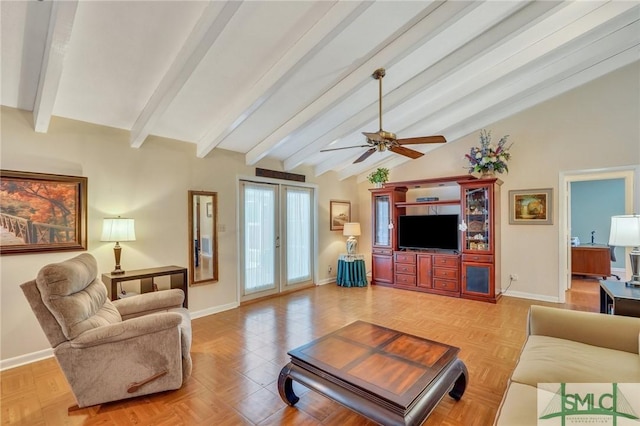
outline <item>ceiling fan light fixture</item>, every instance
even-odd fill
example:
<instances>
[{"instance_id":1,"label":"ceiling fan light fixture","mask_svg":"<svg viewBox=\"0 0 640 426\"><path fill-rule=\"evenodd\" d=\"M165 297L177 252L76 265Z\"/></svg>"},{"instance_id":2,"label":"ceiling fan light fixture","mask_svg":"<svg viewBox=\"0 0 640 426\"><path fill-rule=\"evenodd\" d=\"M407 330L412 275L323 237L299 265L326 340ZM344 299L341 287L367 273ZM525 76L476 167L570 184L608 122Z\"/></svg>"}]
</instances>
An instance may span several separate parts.
<instances>
[{"instance_id":1,"label":"ceiling fan light fixture","mask_svg":"<svg viewBox=\"0 0 640 426\"><path fill-rule=\"evenodd\" d=\"M389 151L414 159L424 155L423 153L403 146L403 145L433 143L445 143L446 139L440 135L397 139L396 134L382 129L382 79L385 75L385 68L378 68L372 75L374 79L378 80L379 92L378 100L379 118L379 130L376 132L362 132L366 139L366 145L361 145L337 148L330 148L319 151L323 152L354 148L369 148L353 162L359 163L365 160L375 152L382 152ZM332 146L337 140L331 143Z\"/></svg>"}]
</instances>

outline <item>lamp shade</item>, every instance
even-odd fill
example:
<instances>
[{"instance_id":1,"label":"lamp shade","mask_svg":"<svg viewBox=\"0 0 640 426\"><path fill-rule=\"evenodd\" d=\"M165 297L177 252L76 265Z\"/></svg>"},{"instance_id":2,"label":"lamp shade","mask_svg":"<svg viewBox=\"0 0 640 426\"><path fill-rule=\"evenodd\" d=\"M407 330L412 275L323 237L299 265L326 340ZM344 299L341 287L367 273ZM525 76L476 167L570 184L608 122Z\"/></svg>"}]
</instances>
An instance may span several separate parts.
<instances>
[{"instance_id":1,"label":"lamp shade","mask_svg":"<svg viewBox=\"0 0 640 426\"><path fill-rule=\"evenodd\" d=\"M104 218L101 241L119 242L124 241L135 241L136 239L134 225L134 219L128 218Z\"/></svg>"},{"instance_id":2,"label":"lamp shade","mask_svg":"<svg viewBox=\"0 0 640 426\"><path fill-rule=\"evenodd\" d=\"M611 216L611 224L609 245L613 246L628 247L636 247L640 246L640 215L620 215L620 216Z\"/></svg>"},{"instance_id":3,"label":"lamp shade","mask_svg":"<svg viewBox=\"0 0 640 426\"><path fill-rule=\"evenodd\" d=\"M343 235L346 236L360 236L361 234L360 224L358 223L345 223L343 229Z\"/></svg>"}]
</instances>

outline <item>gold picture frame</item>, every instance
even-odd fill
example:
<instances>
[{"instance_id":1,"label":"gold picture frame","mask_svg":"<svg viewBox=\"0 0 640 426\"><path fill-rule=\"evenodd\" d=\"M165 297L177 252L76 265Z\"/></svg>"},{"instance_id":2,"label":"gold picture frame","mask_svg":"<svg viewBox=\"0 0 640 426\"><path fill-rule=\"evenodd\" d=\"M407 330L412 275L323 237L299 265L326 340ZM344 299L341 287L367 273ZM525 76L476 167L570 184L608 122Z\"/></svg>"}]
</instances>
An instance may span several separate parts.
<instances>
[{"instance_id":1,"label":"gold picture frame","mask_svg":"<svg viewBox=\"0 0 640 426\"><path fill-rule=\"evenodd\" d=\"M345 223L351 222L351 201L334 200L330 200L330 230L333 231L343 230Z\"/></svg>"},{"instance_id":2,"label":"gold picture frame","mask_svg":"<svg viewBox=\"0 0 640 426\"><path fill-rule=\"evenodd\" d=\"M0 170L0 225L3 235L0 251L1 255L62 251L87 251L87 178L83 177L4 170Z\"/></svg>"},{"instance_id":3,"label":"gold picture frame","mask_svg":"<svg viewBox=\"0 0 640 426\"><path fill-rule=\"evenodd\" d=\"M509 224L522 224L549 225L553 224L553 192L552 188L545 188L543 189L515 190L509 190Z\"/></svg>"}]
</instances>

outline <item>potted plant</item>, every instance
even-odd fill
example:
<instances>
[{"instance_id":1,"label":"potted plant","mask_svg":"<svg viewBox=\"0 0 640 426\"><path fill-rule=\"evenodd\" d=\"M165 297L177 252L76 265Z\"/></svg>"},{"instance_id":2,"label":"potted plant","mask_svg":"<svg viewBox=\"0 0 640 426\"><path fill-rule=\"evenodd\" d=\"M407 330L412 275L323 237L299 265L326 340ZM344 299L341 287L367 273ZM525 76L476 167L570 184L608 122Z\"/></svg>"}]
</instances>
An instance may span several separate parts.
<instances>
[{"instance_id":1,"label":"potted plant","mask_svg":"<svg viewBox=\"0 0 640 426\"><path fill-rule=\"evenodd\" d=\"M383 184L387 182L389 178L389 169L385 168L377 168L376 170L368 175L367 178L369 182L374 184L376 188L381 188Z\"/></svg>"},{"instance_id":2,"label":"potted plant","mask_svg":"<svg viewBox=\"0 0 640 426\"><path fill-rule=\"evenodd\" d=\"M464 155L468 161L468 167L469 173L480 173L482 177L492 176L496 173L508 172L507 162L511 157L509 151L512 145L506 146L508 135L503 136L499 141L497 145L491 143L491 133L483 129L480 133L480 147L472 147L469 154Z\"/></svg>"}]
</instances>

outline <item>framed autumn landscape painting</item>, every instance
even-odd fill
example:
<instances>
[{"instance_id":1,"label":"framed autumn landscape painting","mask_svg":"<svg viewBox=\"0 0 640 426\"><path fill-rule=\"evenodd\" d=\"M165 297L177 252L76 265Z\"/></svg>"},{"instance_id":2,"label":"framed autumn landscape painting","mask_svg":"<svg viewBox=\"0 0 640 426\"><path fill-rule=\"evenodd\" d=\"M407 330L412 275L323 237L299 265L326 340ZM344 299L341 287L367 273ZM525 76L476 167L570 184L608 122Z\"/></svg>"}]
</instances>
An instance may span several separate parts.
<instances>
[{"instance_id":1,"label":"framed autumn landscape painting","mask_svg":"<svg viewBox=\"0 0 640 426\"><path fill-rule=\"evenodd\" d=\"M57 251L86 250L87 198L87 177L81 177L16 171L0 170L0 254L19 254Z\"/></svg>"}]
</instances>

